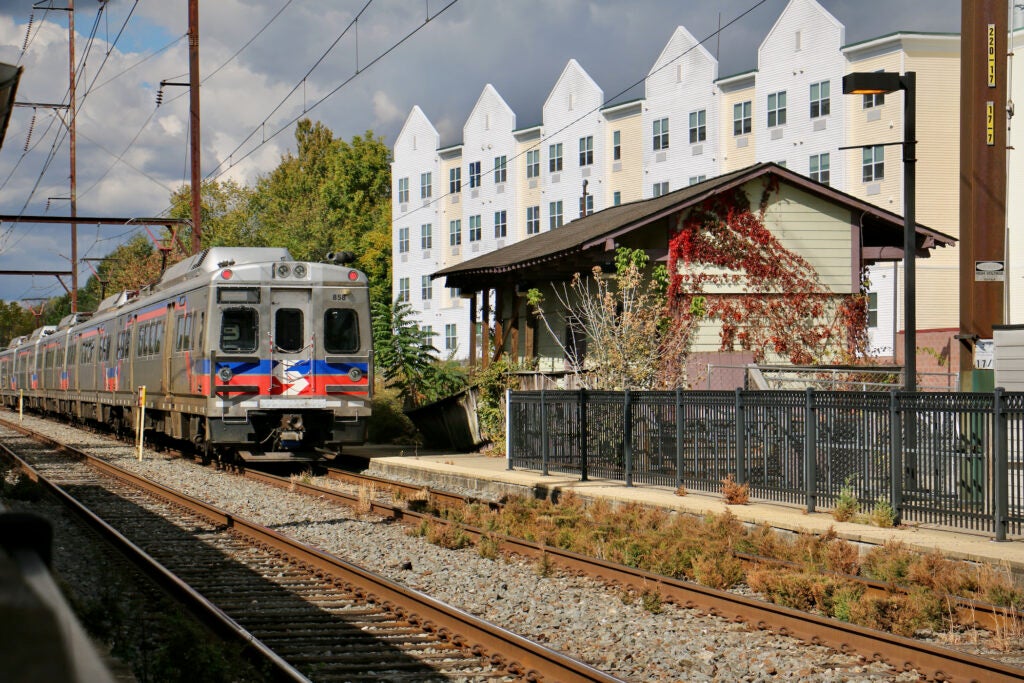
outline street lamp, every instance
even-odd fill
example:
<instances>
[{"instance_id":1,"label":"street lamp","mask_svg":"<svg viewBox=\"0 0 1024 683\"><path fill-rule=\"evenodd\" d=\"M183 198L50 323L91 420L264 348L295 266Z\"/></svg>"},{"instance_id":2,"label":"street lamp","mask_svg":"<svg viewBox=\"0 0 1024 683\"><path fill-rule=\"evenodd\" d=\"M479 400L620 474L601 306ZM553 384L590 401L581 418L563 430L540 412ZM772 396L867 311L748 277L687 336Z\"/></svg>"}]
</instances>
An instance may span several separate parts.
<instances>
[{"instance_id":1,"label":"street lamp","mask_svg":"<svg viewBox=\"0 0 1024 683\"><path fill-rule=\"evenodd\" d=\"M906 391L911 392L916 389L916 302L915 254L916 248L915 203L916 169L916 116L915 97L916 73L911 71L903 74L888 72L863 72L847 74L842 81L844 94L859 94L863 95L891 93L900 90L904 90L904 139L903 144L904 182L904 262L905 266L904 303L905 332L904 347L904 383Z\"/></svg>"}]
</instances>

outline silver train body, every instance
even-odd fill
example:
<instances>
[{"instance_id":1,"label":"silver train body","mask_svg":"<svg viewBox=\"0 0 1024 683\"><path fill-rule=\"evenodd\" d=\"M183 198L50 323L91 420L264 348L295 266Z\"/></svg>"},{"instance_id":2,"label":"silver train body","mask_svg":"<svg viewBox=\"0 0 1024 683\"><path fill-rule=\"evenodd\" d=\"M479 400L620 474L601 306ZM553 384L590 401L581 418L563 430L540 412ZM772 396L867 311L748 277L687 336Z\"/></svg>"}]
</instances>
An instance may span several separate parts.
<instances>
[{"instance_id":1,"label":"silver train body","mask_svg":"<svg viewBox=\"0 0 1024 683\"><path fill-rule=\"evenodd\" d=\"M9 408L24 407L78 421L103 423L118 431L133 431L141 411L147 433L192 442L203 456L261 461L313 460L339 453L344 445L364 442L373 386L371 319L366 275L343 265L294 261L286 249L214 247L168 268L158 283L137 293L125 292L105 299L93 315L76 314L15 340L0 355L0 397Z\"/></svg>"}]
</instances>

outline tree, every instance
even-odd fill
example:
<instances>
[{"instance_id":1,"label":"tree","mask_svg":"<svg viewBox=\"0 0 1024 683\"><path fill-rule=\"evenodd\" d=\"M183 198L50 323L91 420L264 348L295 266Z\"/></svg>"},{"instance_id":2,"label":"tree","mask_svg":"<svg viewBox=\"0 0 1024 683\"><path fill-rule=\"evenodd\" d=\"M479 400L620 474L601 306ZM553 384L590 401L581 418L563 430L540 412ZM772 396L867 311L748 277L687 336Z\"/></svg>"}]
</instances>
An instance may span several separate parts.
<instances>
[{"instance_id":1,"label":"tree","mask_svg":"<svg viewBox=\"0 0 1024 683\"><path fill-rule=\"evenodd\" d=\"M372 300L390 302L390 150L369 131L363 136L355 136L350 143L336 139L323 124L305 119L298 123L296 130L297 154L284 156L278 168L258 180L253 197L251 212L254 233L262 244L287 247L296 259L316 261L322 260L328 251L348 250L356 254L355 266L368 274Z\"/></svg>"},{"instance_id":2,"label":"tree","mask_svg":"<svg viewBox=\"0 0 1024 683\"><path fill-rule=\"evenodd\" d=\"M685 383L685 356L690 344L692 320L671 320L665 313L665 294L666 275L663 266L649 271L649 257L641 250L621 248L616 251L615 274L607 275L596 266L588 279L577 273L569 284L554 288L562 319L574 332L566 343L559 341L570 367L584 387L618 390L633 389L675 388ZM528 299L554 339L559 340L551 325L552 311L545 310L542 296L538 290L529 290Z\"/></svg>"},{"instance_id":3,"label":"tree","mask_svg":"<svg viewBox=\"0 0 1024 683\"><path fill-rule=\"evenodd\" d=\"M419 326L412 317L413 311L408 303L397 301L391 305L379 302L373 303L374 358L376 370L384 377L386 386L397 388L405 401L407 408L414 408L454 393L465 386L465 377L451 364L441 363L431 341L431 334Z\"/></svg>"},{"instance_id":4,"label":"tree","mask_svg":"<svg viewBox=\"0 0 1024 683\"><path fill-rule=\"evenodd\" d=\"M266 246L258 232L252 214L253 189L242 186L231 179L223 182L207 181L202 183L200 195L201 247L224 246ZM171 197L170 217L191 219L191 190L189 184L183 184ZM173 258L169 258L169 265L187 255L191 244L191 228L187 227L178 231L173 240L166 230L162 233L163 241L174 249Z\"/></svg>"},{"instance_id":5,"label":"tree","mask_svg":"<svg viewBox=\"0 0 1024 683\"><path fill-rule=\"evenodd\" d=\"M8 302L0 301L0 348L6 348L12 339L19 336L29 334L36 326L35 316L16 302Z\"/></svg>"},{"instance_id":6,"label":"tree","mask_svg":"<svg viewBox=\"0 0 1024 683\"><path fill-rule=\"evenodd\" d=\"M823 284L813 266L797 254L785 248L763 222L770 195L778 190L769 184L764 191L758 211L751 211L749 198L742 189L713 196L692 209L669 244L669 303L676 319L685 323L701 318L720 323L721 350L739 348L753 352L755 361L761 362L773 354L796 364L854 361L867 350L866 297L862 292L840 297Z\"/></svg>"}]
</instances>

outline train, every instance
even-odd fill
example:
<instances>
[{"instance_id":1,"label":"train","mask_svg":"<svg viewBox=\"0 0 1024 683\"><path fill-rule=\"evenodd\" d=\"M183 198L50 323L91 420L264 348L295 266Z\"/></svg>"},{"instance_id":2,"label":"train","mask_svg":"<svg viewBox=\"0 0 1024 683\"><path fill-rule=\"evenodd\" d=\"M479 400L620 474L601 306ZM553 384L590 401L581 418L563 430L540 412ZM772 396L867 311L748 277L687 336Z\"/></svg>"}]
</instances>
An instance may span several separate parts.
<instances>
[{"instance_id":1,"label":"train","mask_svg":"<svg viewBox=\"0 0 1024 683\"><path fill-rule=\"evenodd\" d=\"M349 266L353 258L350 252L329 253L324 262L297 261L286 249L267 247L212 247L166 268L157 282L137 291L124 291L104 299L93 314L76 313L13 340L0 354L0 401L9 408L36 411L80 423L103 425L117 433L134 433L141 418L145 436L188 443L202 459L247 463L262 462L314 461L337 457L345 446L364 443L373 391L372 332L367 275Z\"/></svg>"}]
</instances>

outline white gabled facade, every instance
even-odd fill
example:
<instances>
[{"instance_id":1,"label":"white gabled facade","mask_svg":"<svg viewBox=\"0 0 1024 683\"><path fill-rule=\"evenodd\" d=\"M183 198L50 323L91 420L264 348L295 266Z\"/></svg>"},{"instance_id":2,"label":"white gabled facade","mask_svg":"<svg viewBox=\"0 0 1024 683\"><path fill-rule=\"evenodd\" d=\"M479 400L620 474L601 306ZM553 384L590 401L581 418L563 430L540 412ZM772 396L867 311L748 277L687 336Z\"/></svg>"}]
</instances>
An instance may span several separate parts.
<instances>
[{"instance_id":1,"label":"white gabled facade","mask_svg":"<svg viewBox=\"0 0 1024 683\"><path fill-rule=\"evenodd\" d=\"M433 247L437 225L441 216L441 204L437 199L440 194L439 134L418 106L413 108L396 140L392 165L392 244L393 272L392 299L406 301L417 311L429 310L433 305L432 297L423 298L423 278L441 267L440 252ZM430 243L428 248L424 248L424 226L430 226Z\"/></svg>"},{"instance_id":2,"label":"white gabled facade","mask_svg":"<svg viewBox=\"0 0 1024 683\"><path fill-rule=\"evenodd\" d=\"M643 197L647 198L673 191L720 173L719 136L719 97L714 83L718 76L718 62L684 27L678 27L651 69L645 81L646 93L642 119L643 149Z\"/></svg>"},{"instance_id":3,"label":"white gabled facade","mask_svg":"<svg viewBox=\"0 0 1024 683\"><path fill-rule=\"evenodd\" d=\"M842 93L841 80L847 69L841 50L845 34L844 26L814 0L791 0L759 47L755 95L757 115L754 119L758 160L778 162L799 173L812 177L813 156L817 159L817 173L821 173L822 155L827 155L830 185L844 190L842 159L837 149L844 141L844 111L848 103Z\"/></svg>"},{"instance_id":4,"label":"white gabled facade","mask_svg":"<svg viewBox=\"0 0 1024 683\"><path fill-rule=\"evenodd\" d=\"M586 180L586 191L592 206L589 212L605 209L604 188L605 149L604 118L599 110L604 104L603 91L575 60L570 60L560 75L543 106L542 123L545 138L541 146L541 170L543 193L542 212L545 230L554 225L568 222L580 217L580 204Z\"/></svg>"}]
</instances>

